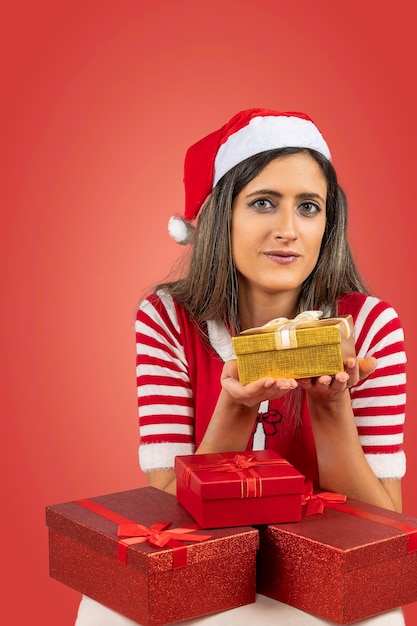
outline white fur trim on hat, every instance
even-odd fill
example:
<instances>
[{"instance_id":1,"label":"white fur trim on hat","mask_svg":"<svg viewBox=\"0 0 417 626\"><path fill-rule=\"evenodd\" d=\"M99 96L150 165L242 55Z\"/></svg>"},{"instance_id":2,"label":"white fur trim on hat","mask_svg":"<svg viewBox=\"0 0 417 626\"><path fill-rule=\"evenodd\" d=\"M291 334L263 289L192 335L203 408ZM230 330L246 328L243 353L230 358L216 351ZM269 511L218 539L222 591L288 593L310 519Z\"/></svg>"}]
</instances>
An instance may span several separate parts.
<instances>
[{"instance_id":1,"label":"white fur trim on hat","mask_svg":"<svg viewBox=\"0 0 417 626\"><path fill-rule=\"evenodd\" d=\"M222 176L240 162L258 153L277 148L292 147L311 148L323 154L326 158L330 160L330 151L322 135L313 122L299 117L282 115L282 116L256 116L245 126L231 135L219 148L215 158L213 188Z\"/></svg>"},{"instance_id":2,"label":"white fur trim on hat","mask_svg":"<svg viewBox=\"0 0 417 626\"><path fill-rule=\"evenodd\" d=\"M169 219L168 226L168 231L171 237L178 243L184 245L188 244L193 242L195 234L195 227L187 220L183 216L179 215L174 215Z\"/></svg>"}]
</instances>

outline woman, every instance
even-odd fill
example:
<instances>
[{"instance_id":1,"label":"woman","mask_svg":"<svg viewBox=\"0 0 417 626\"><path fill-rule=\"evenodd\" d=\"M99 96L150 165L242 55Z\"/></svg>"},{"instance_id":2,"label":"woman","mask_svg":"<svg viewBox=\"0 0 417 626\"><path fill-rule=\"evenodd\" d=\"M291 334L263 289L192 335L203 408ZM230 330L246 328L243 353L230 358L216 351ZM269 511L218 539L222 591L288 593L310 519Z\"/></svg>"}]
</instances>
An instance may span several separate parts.
<instances>
[{"instance_id":1,"label":"woman","mask_svg":"<svg viewBox=\"0 0 417 626\"><path fill-rule=\"evenodd\" d=\"M249 449L274 448L319 488L330 490L385 508L401 511L401 479L405 472L405 457L402 449L405 402L405 358L402 329L396 312L386 303L368 294L354 265L347 240L347 204L330 160L329 148L313 121L303 113L280 113L259 108L238 113L228 123L187 150L185 166L186 209L184 219L177 216L170 220L170 234L181 243L195 241L186 277L161 286L141 304L137 316L137 362L140 429L140 463L150 485L175 494L174 456ZM305 380L265 378L244 386L239 383L230 337L244 329L260 326L277 317L293 318L300 311L319 308L326 316L351 314L354 320L357 358L347 360L343 373ZM256 604L189 623L238 624L323 624L327 622L258 595ZM362 624L404 624L400 610L366 620ZM98 610L89 600L84 601L84 612ZM198 218L196 232L190 223Z\"/></svg>"}]
</instances>

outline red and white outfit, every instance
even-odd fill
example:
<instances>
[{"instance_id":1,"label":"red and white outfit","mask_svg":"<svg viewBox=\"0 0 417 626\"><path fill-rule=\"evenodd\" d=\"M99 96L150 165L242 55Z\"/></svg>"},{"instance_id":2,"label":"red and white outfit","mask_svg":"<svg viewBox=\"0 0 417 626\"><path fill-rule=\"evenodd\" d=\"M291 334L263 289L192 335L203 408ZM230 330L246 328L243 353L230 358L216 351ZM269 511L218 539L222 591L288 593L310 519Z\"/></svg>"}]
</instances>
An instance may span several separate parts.
<instances>
[{"instance_id":1,"label":"red and white outfit","mask_svg":"<svg viewBox=\"0 0 417 626\"><path fill-rule=\"evenodd\" d=\"M230 333L222 322L208 322L205 331L208 339L203 337L182 307L175 303L169 295L161 291L145 299L138 310L136 324L138 404L139 408L140 442L139 455L141 468L145 472L174 466L175 455L193 454L202 439L215 407L220 390L220 375L224 361L234 358ZM361 357L374 356L379 363L375 372L351 390L352 405L359 436L366 457L375 474L380 478L401 478L405 473L405 455L403 449L403 430L405 415L405 387L406 383L404 341L402 326L394 309L377 298L357 293L341 296L338 305L338 315L351 314L354 319L357 356ZM307 477L317 483L318 476L315 449L307 403L303 398L300 424L296 424L293 416L285 414L285 399L262 403L248 448L256 449L273 448L289 461Z\"/></svg>"}]
</instances>

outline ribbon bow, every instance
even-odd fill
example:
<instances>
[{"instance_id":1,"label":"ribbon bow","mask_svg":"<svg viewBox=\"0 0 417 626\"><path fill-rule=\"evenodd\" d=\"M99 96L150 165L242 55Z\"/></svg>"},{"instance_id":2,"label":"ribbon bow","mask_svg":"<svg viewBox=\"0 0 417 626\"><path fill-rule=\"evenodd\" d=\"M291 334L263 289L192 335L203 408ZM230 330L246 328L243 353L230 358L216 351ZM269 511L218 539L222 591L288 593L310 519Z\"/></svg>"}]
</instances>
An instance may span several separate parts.
<instances>
[{"instance_id":1,"label":"ribbon bow","mask_svg":"<svg viewBox=\"0 0 417 626\"><path fill-rule=\"evenodd\" d=\"M127 553L129 546L139 543L149 542L152 546L162 548L166 546L173 549L184 548L183 541L199 542L204 541L212 537L212 535L202 535L194 534L191 536L188 534L200 528L196 525L193 525L165 530L170 526L171 522L160 522L154 524L149 528L141 524L133 523L128 523L120 524L116 535L121 538L118 544L117 558L125 564L127 561ZM174 568L182 566L186 564L186 551L174 552ZM182 555L185 559L180 556L177 559L176 555Z\"/></svg>"},{"instance_id":2,"label":"ribbon bow","mask_svg":"<svg viewBox=\"0 0 417 626\"><path fill-rule=\"evenodd\" d=\"M282 317L275 318L260 327L256 327L245 330L240 333L241 335L245 335L263 333L278 330L286 326L287 327L303 323L308 323L314 321L318 321L324 312L320 311L309 310L300 313L293 319Z\"/></svg>"},{"instance_id":3,"label":"ribbon bow","mask_svg":"<svg viewBox=\"0 0 417 626\"><path fill-rule=\"evenodd\" d=\"M285 317L281 317L275 318L264 324L261 328L268 331L272 328L274 329L283 327L287 325L294 325L304 323L308 323L312 321L316 321L323 315L323 311L313 310L309 310L299 313L294 319L289 319Z\"/></svg>"},{"instance_id":4,"label":"ribbon bow","mask_svg":"<svg viewBox=\"0 0 417 626\"><path fill-rule=\"evenodd\" d=\"M232 459L226 460L219 462L218 467L211 467L209 471L218 472L238 472L241 470L249 469L253 467L257 464L255 457L251 456L247 457L242 454L236 454Z\"/></svg>"},{"instance_id":5,"label":"ribbon bow","mask_svg":"<svg viewBox=\"0 0 417 626\"><path fill-rule=\"evenodd\" d=\"M262 423L265 435L270 436L275 435L278 431L278 425L282 422L283 418L282 414L276 409L272 409L265 413L258 413L257 420L254 426L253 432L255 432L258 424Z\"/></svg>"},{"instance_id":6,"label":"ribbon bow","mask_svg":"<svg viewBox=\"0 0 417 626\"><path fill-rule=\"evenodd\" d=\"M322 514L326 505L331 503L342 504L346 502L347 498L341 494L330 492L320 492L314 493L313 490L311 481L307 481L305 485L305 491L301 498L302 506L306 506L306 510L305 515L307 516L317 514Z\"/></svg>"},{"instance_id":7,"label":"ribbon bow","mask_svg":"<svg viewBox=\"0 0 417 626\"><path fill-rule=\"evenodd\" d=\"M219 462L218 467L211 467L210 471L238 472L241 470L248 470L258 466L264 465L265 466L289 464L286 460L281 458L264 460L259 460L254 456L246 456L242 454L236 454L232 459Z\"/></svg>"}]
</instances>

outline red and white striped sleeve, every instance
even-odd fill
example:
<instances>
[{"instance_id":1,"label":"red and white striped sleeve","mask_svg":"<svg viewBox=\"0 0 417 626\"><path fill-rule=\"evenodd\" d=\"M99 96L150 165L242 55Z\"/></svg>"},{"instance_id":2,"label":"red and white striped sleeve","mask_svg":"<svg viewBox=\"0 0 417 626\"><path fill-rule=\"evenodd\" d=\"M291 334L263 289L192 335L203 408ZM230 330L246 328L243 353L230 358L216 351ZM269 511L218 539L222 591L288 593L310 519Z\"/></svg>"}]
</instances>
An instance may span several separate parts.
<instances>
[{"instance_id":1,"label":"red and white striped sleeve","mask_svg":"<svg viewBox=\"0 0 417 626\"><path fill-rule=\"evenodd\" d=\"M140 440L139 451L139 460L141 468L144 472L160 469L173 468L175 456L194 454L194 416L193 399L185 353L181 341L180 330L173 300L168 294L160 291L142 302L138 310L135 324L137 355L136 361Z\"/></svg>"},{"instance_id":2,"label":"red and white striped sleeve","mask_svg":"<svg viewBox=\"0 0 417 626\"><path fill-rule=\"evenodd\" d=\"M363 302L355 316L355 336L357 356L362 357L373 356L377 359L378 365L374 373L351 390L352 405L361 444L368 461L374 472L380 478L402 478L406 470L406 461L403 445L406 397L406 356L404 346L404 333L396 311L388 304L372 296L364 297Z\"/></svg>"}]
</instances>

